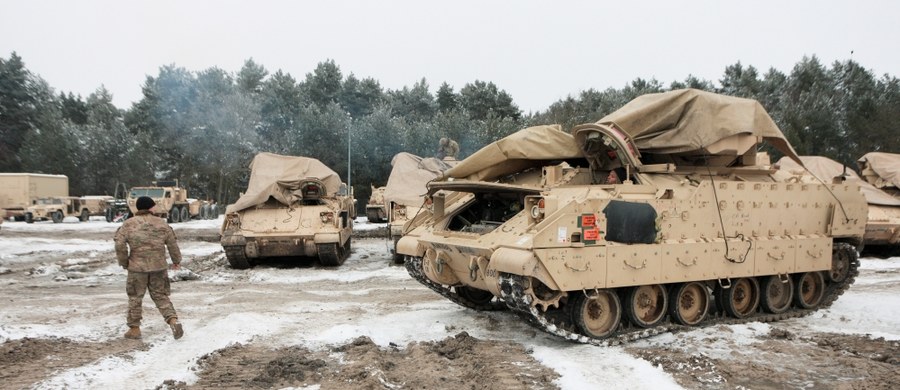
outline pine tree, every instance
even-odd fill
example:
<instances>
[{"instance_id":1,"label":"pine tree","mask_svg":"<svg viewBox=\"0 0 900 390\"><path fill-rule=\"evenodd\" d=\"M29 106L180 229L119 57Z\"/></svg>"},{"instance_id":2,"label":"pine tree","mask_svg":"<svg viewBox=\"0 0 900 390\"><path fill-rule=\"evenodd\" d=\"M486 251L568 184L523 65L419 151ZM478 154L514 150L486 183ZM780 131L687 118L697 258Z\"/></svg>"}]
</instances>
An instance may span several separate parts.
<instances>
[{"instance_id":1,"label":"pine tree","mask_svg":"<svg viewBox=\"0 0 900 390\"><path fill-rule=\"evenodd\" d=\"M263 82L268 74L268 72L263 66L258 64L251 58L244 62L244 64L237 76L237 87L242 91L246 93L259 93L261 90Z\"/></svg>"}]
</instances>

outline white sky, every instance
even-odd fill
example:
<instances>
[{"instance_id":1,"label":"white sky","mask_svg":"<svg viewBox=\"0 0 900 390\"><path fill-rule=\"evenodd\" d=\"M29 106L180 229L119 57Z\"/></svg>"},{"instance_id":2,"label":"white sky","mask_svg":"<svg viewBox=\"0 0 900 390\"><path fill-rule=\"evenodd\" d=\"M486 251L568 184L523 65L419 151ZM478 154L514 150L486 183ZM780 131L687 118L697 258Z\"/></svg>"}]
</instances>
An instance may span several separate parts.
<instances>
[{"instance_id":1,"label":"white sky","mask_svg":"<svg viewBox=\"0 0 900 390\"><path fill-rule=\"evenodd\" d=\"M86 96L103 84L113 93L116 104L125 109L141 98L141 86L147 75L156 76L160 66L174 63L194 72L215 66L234 73L251 57L272 72L280 68L301 81L319 62L332 58L346 75L376 78L384 88L399 89L426 77L433 93L444 80L457 90L473 80L491 81L509 92L523 111L543 110L557 100L589 88L620 88L637 77L655 78L667 85L690 74L718 82L726 66L740 61L764 71L772 67L787 73L805 55L817 55L825 65L851 58L880 75L900 76L899 24L900 2L892 1L652 1L369 1L112 1L84 0L20 1L0 0L0 57L7 59L13 50L23 57L28 69L44 78L58 91L69 91Z\"/></svg>"}]
</instances>

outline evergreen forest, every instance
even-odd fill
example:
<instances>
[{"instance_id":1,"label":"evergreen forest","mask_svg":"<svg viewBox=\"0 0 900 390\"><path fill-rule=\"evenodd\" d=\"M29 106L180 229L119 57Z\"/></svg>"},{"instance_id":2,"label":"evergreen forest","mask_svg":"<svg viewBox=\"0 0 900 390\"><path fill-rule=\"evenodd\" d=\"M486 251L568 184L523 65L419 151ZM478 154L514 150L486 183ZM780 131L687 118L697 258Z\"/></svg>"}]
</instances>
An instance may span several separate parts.
<instances>
[{"instance_id":1,"label":"evergreen forest","mask_svg":"<svg viewBox=\"0 0 900 390\"><path fill-rule=\"evenodd\" d=\"M787 72L772 68L764 72L738 62L725 68L719 80L703 80L688 74L684 80L665 83L655 79L638 78L623 86L600 90L590 89L556 102L543 111L523 113L510 94L490 81L475 80L456 90L445 82L435 88L424 78L399 90L386 89L374 78L360 78L341 69L333 60L325 60L300 78L282 70L272 71L248 58L237 72L214 68L194 72L173 64L160 67L157 75L147 76L142 86L143 97L126 110L114 106L111 93L102 86L86 97L56 89L27 68L25 60L14 52L0 60L0 172L24 172L68 175L71 195L111 195L118 182L130 186L147 185L158 179L178 179L192 197L232 203L246 187L249 176L248 164L256 153L265 152L317 158L347 180L349 148L352 184L362 209L373 186L384 185L391 171L391 158L400 151L426 157L435 155L439 139L446 136L460 143L460 160L493 141L527 126L558 123L566 130L577 124L594 122L639 95L683 88L694 88L759 100L801 155L822 155L855 168L856 158L873 151L900 153L900 80L889 74L877 75L852 59L825 65L815 56L802 58Z\"/></svg>"}]
</instances>

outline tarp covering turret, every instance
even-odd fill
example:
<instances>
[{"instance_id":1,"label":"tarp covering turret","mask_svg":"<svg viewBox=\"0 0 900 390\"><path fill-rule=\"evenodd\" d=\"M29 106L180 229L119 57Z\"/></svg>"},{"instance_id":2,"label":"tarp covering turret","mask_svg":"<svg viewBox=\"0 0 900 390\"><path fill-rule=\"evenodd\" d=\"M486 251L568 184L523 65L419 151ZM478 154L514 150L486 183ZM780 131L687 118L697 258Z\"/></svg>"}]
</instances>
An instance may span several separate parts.
<instances>
[{"instance_id":1,"label":"tarp covering turret","mask_svg":"<svg viewBox=\"0 0 900 390\"><path fill-rule=\"evenodd\" d=\"M892 186L900 189L900 154L896 154L879 152L873 152L865 154L857 162L862 171L867 167L873 171L879 177L869 180L877 187L887 187Z\"/></svg>"},{"instance_id":2,"label":"tarp covering turret","mask_svg":"<svg viewBox=\"0 0 900 390\"><path fill-rule=\"evenodd\" d=\"M287 156L270 153L261 153L256 155L250 165L251 175L246 192L233 204L228 206L227 211L229 213L238 211L264 203L271 197L280 203L286 205L290 205L303 198L300 188L305 179L314 178L324 183L326 195L334 196L339 190L341 185L339 175L315 158Z\"/></svg>"},{"instance_id":3,"label":"tarp covering turret","mask_svg":"<svg viewBox=\"0 0 900 390\"><path fill-rule=\"evenodd\" d=\"M526 128L490 144L473 154L445 173L444 178L452 178L485 181L492 181L509 174L520 172L528 168L539 166L548 161L581 158L582 154L572 135L562 131L561 125L544 125Z\"/></svg>"},{"instance_id":4,"label":"tarp covering turret","mask_svg":"<svg viewBox=\"0 0 900 390\"><path fill-rule=\"evenodd\" d=\"M858 184L861 191L869 204L889 206L900 206L900 200L894 198L861 179L853 169L845 169L844 165L826 157L818 156L802 156L800 157L806 169L789 158L783 158L778 161L779 168L793 174L802 174L807 171L820 180L825 183L832 183L832 178L846 174L846 180Z\"/></svg>"},{"instance_id":5,"label":"tarp covering turret","mask_svg":"<svg viewBox=\"0 0 900 390\"><path fill-rule=\"evenodd\" d=\"M720 140L739 134L746 134L761 137L783 153L799 162L796 153L761 104L755 100L717 94L694 89L683 89L666 92L639 96L621 108L599 120L598 125L614 125L629 135L641 153L672 154L701 150Z\"/></svg>"},{"instance_id":6,"label":"tarp covering turret","mask_svg":"<svg viewBox=\"0 0 900 390\"><path fill-rule=\"evenodd\" d=\"M386 204L394 203L405 206L417 207L422 205L427 190L426 184L437 177L457 163L457 160L441 160L432 157L424 158L405 152L401 152L394 156L391 163L393 167L384 191L383 197Z\"/></svg>"}]
</instances>

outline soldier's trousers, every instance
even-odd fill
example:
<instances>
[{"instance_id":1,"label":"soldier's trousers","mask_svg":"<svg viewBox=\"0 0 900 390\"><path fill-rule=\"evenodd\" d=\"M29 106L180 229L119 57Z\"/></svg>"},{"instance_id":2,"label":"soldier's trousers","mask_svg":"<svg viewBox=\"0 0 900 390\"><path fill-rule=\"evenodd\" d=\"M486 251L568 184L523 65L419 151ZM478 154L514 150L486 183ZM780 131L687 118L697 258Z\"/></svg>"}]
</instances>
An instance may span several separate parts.
<instances>
[{"instance_id":1,"label":"soldier's trousers","mask_svg":"<svg viewBox=\"0 0 900 390\"><path fill-rule=\"evenodd\" d=\"M159 311L167 322L172 317L177 316L174 308L169 298L170 292L170 285L168 277L167 270L151 272L128 272L126 286L126 290L129 300L129 305L127 317L127 325L131 327L136 327L140 325L142 318L142 302L145 292L149 290L150 296Z\"/></svg>"}]
</instances>

